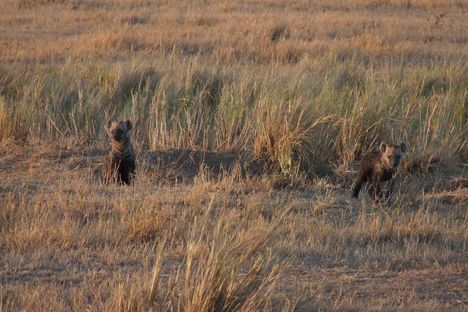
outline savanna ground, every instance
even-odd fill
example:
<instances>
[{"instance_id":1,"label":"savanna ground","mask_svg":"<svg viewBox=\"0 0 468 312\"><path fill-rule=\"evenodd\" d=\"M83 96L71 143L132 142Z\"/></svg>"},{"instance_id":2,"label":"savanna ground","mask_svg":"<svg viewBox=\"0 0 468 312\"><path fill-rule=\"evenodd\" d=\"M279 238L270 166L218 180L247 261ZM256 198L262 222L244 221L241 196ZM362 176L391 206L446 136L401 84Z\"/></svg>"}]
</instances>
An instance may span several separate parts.
<instances>
[{"instance_id":1,"label":"savanna ground","mask_svg":"<svg viewBox=\"0 0 468 312\"><path fill-rule=\"evenodd\" d=\"M467 186L468 88L468 2L435 0L267 1L5 0L0 2L0 305L1 311L149 311L274 311L357 310L466 311L468 303L468 190ZM349 193L359 157L382 141L407 143L409 150L403 162L394 196L389 203L373 205L364 191L359 200L351 200ZM107 186L100 183L99 168L108 148L105 120L131 118L139 170L133 187Z\"/></svg>"}]
</instances>

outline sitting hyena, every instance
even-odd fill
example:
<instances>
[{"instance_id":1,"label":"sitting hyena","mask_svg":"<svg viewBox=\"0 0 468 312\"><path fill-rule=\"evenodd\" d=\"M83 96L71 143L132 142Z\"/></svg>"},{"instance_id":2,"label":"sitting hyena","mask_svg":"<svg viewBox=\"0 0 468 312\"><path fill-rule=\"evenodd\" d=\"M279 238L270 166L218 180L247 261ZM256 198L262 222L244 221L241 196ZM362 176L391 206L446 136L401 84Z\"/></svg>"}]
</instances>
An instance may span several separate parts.
<instances>
[{"instance_id":1,"label":"sitting hyena","mask_svg":"<svg viewBox=\"0 0 468 312\"><path fill-rule=\"evenodd\" d=\"M357 199L362 185L366 182L370 182L371 186L369 192L374 202L383 197L380 182L391 181L385 196L388 198L391 194L394 182L393 178L399 165L401 158L407 149L405 143L401 143L400 145L388 145L383 142L380 146L380 151L373 151L365 155L361 161L357 178L355 182L352 196Z\"/></svg>"},{"instance_id":2,"label":"sitting hyena","mask_svg":"<svg viewBox=\"0 0 468 312\"><path fill-rule=\"evenodd\" d=\"M108 158L106 160L103 170L104 183L109 183L130 184L135 173L136 167L135 153L131 142L130 133L132 126L130 120L117 122L113 121L109 121L107 125L107 131L111 140L111 146Z\"/></svg>"}]
</instances>

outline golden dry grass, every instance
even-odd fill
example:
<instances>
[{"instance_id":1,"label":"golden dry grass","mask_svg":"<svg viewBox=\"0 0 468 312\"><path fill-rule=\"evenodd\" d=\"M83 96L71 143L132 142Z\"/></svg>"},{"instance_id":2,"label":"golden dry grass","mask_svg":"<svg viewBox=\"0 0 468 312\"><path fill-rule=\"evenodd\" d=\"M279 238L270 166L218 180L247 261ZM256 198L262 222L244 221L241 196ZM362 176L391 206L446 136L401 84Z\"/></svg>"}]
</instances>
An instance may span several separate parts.
<instances>
[{"instance_id":1,"label":"golden dry grass","mask_svg":"<svg viewBox=\"0 0 468 312\"><path fill-rule=\"evenodd\" d=\"M468 2L434 0L270 1L20 0L0 1L0 311L149 311L362 311L418 311L467 310L467 283L468 196L466 183L468 154L468 77L467 56ZM372 206L365 193L359 201L351 200L349 191L359 157L382 140L410 145L396 191L391 203ZM132 118L139 171L132 187L105 186L100 182L98 170L108 145L103 127L107 118Z\"/></svg>"},{"instance_id":2,"label":"golden dry grass","mask_svg":"<svg viewBox=\"0 0 468 312\"><path fill-rule=\"evenodd\" d=\"M142 163L137 181L133 187L104 186L95 176L96 162L104 153L95 148L44 146L3 148L0 163L2 178L2 259L2 307L6 310L81 310L89 307L99 310L245 310L357 310L368 309L397 310L404 307L414 310L463 310L466 302L466 207L467 197L466 188L456 188L452 191L445 175L438 175L423 185L418 181L425 177L415 176L403 180L395 203L389 206L372 207L366 200L352 201L345 186L320 179L280 190L275 187L274 177L243 177L234 171L215 178L202 171L182 185L160 177L165 169L155 170L150 161ZM143 151L139 159L148 159ZM423 190L432 196L421 195Z\"/></svg>"},{"instance_id":3,"label":"golden dry grass","mask_svg":"<svg viewBox=\"0 0 468 312\"><path fill-rule=\"evenodd\" d=\"M393 58L401 56L420 62L443 58L457 60L466 55L466 1L333 1L179 1L175 3L162 1L151 2L137 1L72 1L16 1L4 1L2 5L3 13L0 22L5 30L2 35L3 47L2 60L44 61L72 57L99 56L104 58L120 56L126 58L130 52L149 57L163 53L210 55L212 62L242 61L247 62L252 60L268 63L274 61L298 62L303 58L320 57L328 50L346 58L357 52L359 56L371 59Z\"/></svg>"}]
</instances>

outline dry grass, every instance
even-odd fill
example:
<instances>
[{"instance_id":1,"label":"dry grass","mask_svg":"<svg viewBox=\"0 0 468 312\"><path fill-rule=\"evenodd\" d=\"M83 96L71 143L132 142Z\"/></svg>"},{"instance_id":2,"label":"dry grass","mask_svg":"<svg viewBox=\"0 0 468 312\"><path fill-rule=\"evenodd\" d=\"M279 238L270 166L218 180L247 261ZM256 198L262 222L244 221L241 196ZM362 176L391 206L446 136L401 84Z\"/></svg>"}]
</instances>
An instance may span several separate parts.
<instances>
[{"instance_id":1,"label":"dry grass","mask_svg":"<svg viewBox=\"0 0 468 312\"><path fill-rule=\"evenodd\" d=\"M63 0L57 1L5 0L0 5L0 311L62 310L125 311L224 311L407 310L416 311L467 310L467 208L468 114L467 20L467 1L410 0L372 1L215 1ZM372 206L366 196L353 202L348 191L360 156L381 141L406 142L410 148L404 163L397 190L390 204ZM104 186L99 180L98 168L107 147L104 125L108 118L131 118L135 125L133 136L140 170L132 187Z\"/></svg>"},{"instance_id":2,"label":"dry grass","mask_svg":"<svg viewBox=\"0 0 468 312\"><path fill-rule=\"evenodd\" d=\"M346 186L320 179L279 190L275 188L274 176L242 176L236 170L213 178L205 170L183 184L161 178L167 168L154 169L150 162L140 162L140 172L134 187L104 186L95 175L96 161L106 152L102 150L52 146L20 147L10 145L3 148L0 163L2 177L2 258L2 304L4 310L80 310L88 306L100 310L155 310L232 311L336 309L398 309L404 306L416 310L462 310L466 302L466 209L466 188L451 190L445 174L438 174L424 184L417 182L424 176L413 176L403 179L393 205L373 207L364 199L360 202L351 201ZM141 152L140 160L149 156Z\"/></svg>"}]
</instances>

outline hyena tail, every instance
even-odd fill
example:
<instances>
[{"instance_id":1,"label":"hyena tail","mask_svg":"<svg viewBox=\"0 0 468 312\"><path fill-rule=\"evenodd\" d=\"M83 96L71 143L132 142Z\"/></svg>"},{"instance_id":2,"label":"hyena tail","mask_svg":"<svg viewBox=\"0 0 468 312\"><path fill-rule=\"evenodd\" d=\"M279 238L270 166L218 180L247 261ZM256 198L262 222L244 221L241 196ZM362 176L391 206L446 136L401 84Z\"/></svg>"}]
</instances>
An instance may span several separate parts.
<instances>
[{"instance_id":1,"label":"hyena tail","mask_svg":"<svg viewBox=\"0 0 468 312\"><path fill-rule=\"evenodd\" d=\"M353 187L352 196L354 198L358 198L360 190L361 190L362 186L366 180L361 174L357 179L354 184L354 189Z\"/></svg>"}]
</instances>

